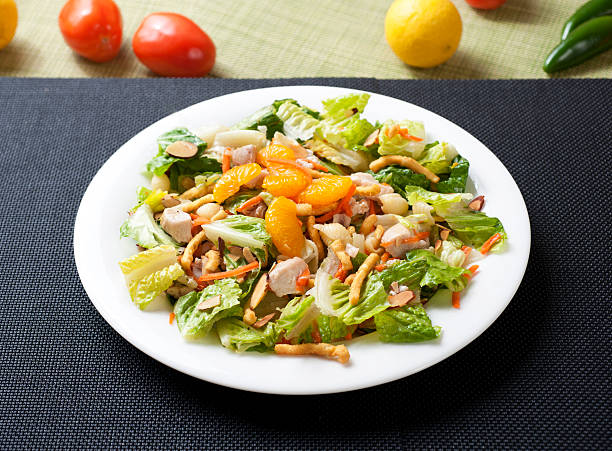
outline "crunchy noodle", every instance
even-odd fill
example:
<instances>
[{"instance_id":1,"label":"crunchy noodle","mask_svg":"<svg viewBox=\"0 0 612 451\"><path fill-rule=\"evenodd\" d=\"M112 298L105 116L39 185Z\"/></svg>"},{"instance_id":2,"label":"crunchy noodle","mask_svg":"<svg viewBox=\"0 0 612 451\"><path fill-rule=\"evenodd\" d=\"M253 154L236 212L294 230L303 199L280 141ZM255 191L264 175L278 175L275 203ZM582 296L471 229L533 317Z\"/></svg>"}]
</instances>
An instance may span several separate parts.
<instances>
[{"instance_id":1,"label":"crunchy noodle","mask_svg":"<svg viewBox=\"0 0 612 451\"><path fill-rule=\"evenodd\" d=\"M367 216L362 223L360 229L360 233L365 236L369 235L375 229L377 222L377 215L373 214L368 216Z\"/></svg>"},{"instance_id":2,"label":"crunchy noodle","mask_svg":"<svg viewBox=\"0 0 612 451\"><path fill-rule=\"evenodd\" d=\"M219 266L220 262L220 251L211 249L204 256L208 259L205 265L204 270L209 273L216 272Z\"/></svg>"},{"instance_id":3,"label":"crunchy noodle","mask_svg":"<svg viewBox=\"0 0 612 451\"><path fill-rule=\"evenodd\" d=\"M205 232L202 230L197 234L190 240L181 256L180 261L181 265L186 272L191 272L191 264L193 261L193 254L198 247L206 238Z\"/></svg>"},{"instance_id":4,"label":"crunchy noodle","mask_svg":"<svg viewBox=\"0 0 612 451\"><path fill-rule=\"evenodd\" d=\"M314 216L308 216L307 223L307 230L310 238L315 244L318 250L319 260L322 260L325 253L325 249L323 244L318 230L314 226L316 222Z\"/></svg>"},{"instance_id":5,"label":"crunchy noodle","mask_svg":"<svg viewBox=\"0 0 612 451\"><path fill-rule=\"evenodd\" d=\"M368 275L377 264L380 259L379 255L375 253L371 253L359 268L351 285L349 295L349 301L351 305L356 305L359 301L362 286L364 282Z\"/></svg>"},{"instance_id":6,"label":"crunchy noodle","mask_svg":"<svg viewBox=\"0 0 612 451\"><path fill-rule=\"evenodd\" d=\"M208 194L193 201L182 204L177 207L183 210L183 211L188 213L195 210L201 206L205 204L214 202L214 198L212 194Z\"/></svg>"},{"instance_id":7,"label":"crunchy noodle","mask_svg":"<svg viewBox=\"0 0 612 451\"><path fill-rule=\"evenodd\" d=\"M440 178L431 171L420 164L417 161L410 157L395 155L388 155L379 158L371 163L369 167L373 172L377 172L387 166L396 164L410 169L416 172L424 175L431 181L435 183L439 182Z\"/></svg>"},{"instance_id":8,"label":"crunchy noodle","mask_svg":"<svg viewBox=\"0 0 612 451\"><path fill-rule=\"evenodd\" d=\"M277 344L274 349L277 355L315 355L324 357L337 359L338 363L348 363L350 356L348 349L343 345L333 345L326 343L307 343L294 345L286 344Z\"/></svg>"},{"instance_id":9,"label":"crunchy noodle","mask_svg":"<svg viewBox=\"0 0 612 451\"><path fill-rule=\"evenodd\" d=\"M350 256L346 253L344 241L340 240L335 240L328 246L336 255L340 261L344 271L349 271L353 269L353 267Z\"/></svg>"},{"instance_id":10,"label":"crunchy noodle","mask_svg":"<svg viewBox=\"0 0 612 451\"><path fill-rule=\"evenodd\" d=\"M205 196L208 192L209 186L204 183L189 189L178 196L180 200L181 199L189 200Z\"/></svg>"},{"instance_id":11,"label":"crunchy noodle","mask_svg":"<svg viewBox=\"0 0 612 451\"><path fill-rule=\"evenodd\" d=\"M374 196L380 193L381 191L381 186L378 184L370 184L372 185L362 186L357 186L355 194L357 195L364 196Z\"/></svg>"}]
</instances>

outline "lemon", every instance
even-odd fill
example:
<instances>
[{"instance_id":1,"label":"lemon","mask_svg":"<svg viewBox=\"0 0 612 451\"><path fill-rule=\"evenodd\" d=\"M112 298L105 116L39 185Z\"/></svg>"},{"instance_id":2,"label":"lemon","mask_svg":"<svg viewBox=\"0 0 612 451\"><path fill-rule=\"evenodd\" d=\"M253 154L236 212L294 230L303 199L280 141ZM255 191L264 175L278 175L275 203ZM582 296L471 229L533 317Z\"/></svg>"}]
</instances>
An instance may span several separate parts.
<instances>
[{"instance_id":1,"label":"lemon","mask_svg":"<svg viewBox=\"0 0 612 451\"><path fill-rule=\"evenodd\" d=\"M16 30L18 17L17 8L14 0L0 0L0 50L11 42Z\"/></svg>"},{"instance_id":2,"label":"lemon","mask_svg":"<svg viewBox=\"0 0 612 451\"><path fill-rule=\"evenodd\" d=\"M394 52L402 61L409 65L422 68L428 68L436 66L446 61L455 53L460 41L462 30L462 22L458 11L450 0L397 0L390 6L385 19L385 33L387 41Z\"/></svg>"}]
</instances>

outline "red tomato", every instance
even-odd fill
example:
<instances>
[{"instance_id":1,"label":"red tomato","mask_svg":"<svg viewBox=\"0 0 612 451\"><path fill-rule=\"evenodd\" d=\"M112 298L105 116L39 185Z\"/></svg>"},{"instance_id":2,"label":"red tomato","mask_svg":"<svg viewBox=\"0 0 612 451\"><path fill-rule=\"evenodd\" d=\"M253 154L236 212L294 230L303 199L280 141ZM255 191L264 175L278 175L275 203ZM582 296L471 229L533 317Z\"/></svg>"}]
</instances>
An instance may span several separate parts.
<instances>
[{"instance_id":1,"label":"red tomato","mask_svg":"<svg viewBox=\"0 0 612 451\"><path fill-rule=\"evenodd\" d=\"M199 77L207 75L214 65L216 52L214 43L206 33L196 24L185 16L173 13L153 13L145 18L133 36L132 44L134 52L140 61L151 70L161 76L180 77Z\"/></svg>"},{"instance_id":2,"label":"red tomato","mask_svg":"<svg viewBox=\"0 0 612 451\"><path fill-rule=\"evenodd\" d=\"M478 9L490 10L495 9L503 5L507 0L465 0L471 6Z\"/></svg>"},{"instance_id":3,"label":"red tomato","mask_svg":"<svg viewBox=\"0 0 612 451\"><path fill-rule=\"evenodd\" d=\"M116 56L120 49L122 37L122 20L120 11L113 0L69 0L62 9L59 16L59 24L61 32L67 44L79 55L96 62L107 62Z\"/></svg>"}]
</instances>

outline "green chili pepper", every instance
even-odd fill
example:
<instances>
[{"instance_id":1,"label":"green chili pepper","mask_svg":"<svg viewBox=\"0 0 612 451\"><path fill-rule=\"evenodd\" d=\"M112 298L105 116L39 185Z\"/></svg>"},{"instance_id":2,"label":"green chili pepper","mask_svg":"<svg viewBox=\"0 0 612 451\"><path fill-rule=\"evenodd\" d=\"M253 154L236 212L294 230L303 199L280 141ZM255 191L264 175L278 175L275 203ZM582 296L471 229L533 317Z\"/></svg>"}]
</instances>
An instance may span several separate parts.
<instances>
[{"instance_id":1,"label":"green chili pepper","mask_svg":"<svg viewBox=\"0 0 612 451\"><path fill-rule=\"evenodd\" d=\"M565 40L571 32L584 22L597 17L608 15L612 15L612 0L590 0L580 7L568 20L565 24L562 33L561 39Z\"/></svg>"},{"instance_id":2,"label":"green chili pepper","mask_svg":"<svg viewBox=\"0 0 612 451\"><path fill-rule=\"evenodd\" d=\"M579 64L600 53L612 48L612 16L604 16L592 19L582 24L569 34L567 38L558 45L549 55L544 64L543 69L548 73L559 71Z\"/></svg>"}]
</instances>

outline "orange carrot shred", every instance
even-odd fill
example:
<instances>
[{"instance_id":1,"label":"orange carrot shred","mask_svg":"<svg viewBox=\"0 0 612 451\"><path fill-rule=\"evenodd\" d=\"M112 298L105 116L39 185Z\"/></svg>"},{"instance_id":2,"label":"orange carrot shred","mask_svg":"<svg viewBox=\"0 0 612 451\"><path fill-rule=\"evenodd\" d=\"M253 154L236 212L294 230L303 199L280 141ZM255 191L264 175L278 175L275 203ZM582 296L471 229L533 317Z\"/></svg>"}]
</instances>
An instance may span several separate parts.
<instances>
[{"instance_id":1,"label":"orange carrot shred","mask_svg":"<svg viewBox=\"0 0 612 451\"><path fill-rule=\"evenodd\" d=\"M296 288L300 289L307 285L309 280L310 272L308 268L306 268L300 275L297 279L296 284Z\"/></svg>"},{"instance_id":2,"label":"orange carrot shred","mask_svg":"<svg viewBox=\"0 0 612 451\"><path fill-rule=\"evenodd\" d=\"M375 266L375 270L377 271L381 271L385 269L386 269L386 265L384 264L379 264Z\"/></svg>"},{"instance_id":3,"label":"orange carrot shred","mask_svg":"<svg viewBox=\"0 0 612 451\"><path fill-rule=\"evenodd\" d=\"M246 265L241 266L233 270L222 272L213 273L207 274L203 274L199 279L198 277L198 282L202 282L232 277L247 273L252 270L259 266L259 261L254 261Z\"/></svg>"},{"instance_id":4,"label":"orange carrot shred","mask_svg":"<svg viewBox=\"0 0 612 451\"><path fill-rule=\"evenodd\" d=\"M224 151L222 161L222 172L224 173L228 171L231 167L231 154L228 147Z\"/></svg>"},{"instance_id":5,"label":"orange carrot shred","mask_svg":"<svg viewBox=\"0 0 612 451\"><path fill-rule=\"evenodd\" d=\"M474 274L475 274L479 267L479 265L473 265L467 269Z\"/></svg>"},{"instance_id":6,"label":"orange carrot shred","mask_svg":"<svg viewBox=\"0 0 612 451\"><path fill-rule=\"evenodd\" d=\"M325 222L333 218L334 215L340 213L340 211L344 211L347 216L351 216L352 211L347 211L349 202L356 190L356 185L352 184L344 198L339 202L337 206L334 210L316 218L316 222L321 223Z\"/></svg>"},{"instance_id":7,"label":"orange carrot shred","mask_svg":"<svg viewBox=\"0 0 612 451\"><path fill-rule=\"evenodd\" d=\"M453 292L452 295L452 306L455 308L459 309L460 307L460 292Z\"/></svg>"},{"instance_id":8,"label":"orange carrot shred","mask_svg":"<svg viewBox=\"0 0 612 451\"><path fill-rule=\"evenodd\" d=\"M398 131L398 132L403 138L418 142L423 141L423 139L413 135L409 133L410 132L406 129L400 128Z\"/></svg>"},{"instance_id":9,"label":"orange carrot shred","mask_svg":"<svg viewBox=\"0 0 612 451\"><path fill-rule=\"evenodd\" d=\"M500 240L501 240L502 237L500 233L496 233L490 237L482 246L480 251L483 255L488 253L493 245Z\"/></svg>"},{"instance_id":10,"label":"orange carrot shred","mask_svg":"<svg viewBox=\"0 0 612 451\"><path fill-rule=\"evenodd\" d=\"M472 249L473 248L464 245L461 249L464 253L466 257L469 255Z\"/></svg>"},{"instance_id":11,"label":"orange carrot shred","mask_svg":"<svg viewBox=\"0 0 612 451\"><path fill-rule=\"evenodd\" d=\"M317 320L314 320L312 324L311 333L312 338L315 343L321 343L322 340L321 335L319 329Z\"/></svg>"},{"instance_id":12,"label":"orange carrot shred","mask_svg":"<svg viewBox=\"0 0 612 451\"><path fill-rule=\"evenodd\" d=\"M348 332L344 338L346 339L344 340L352 340L352 333L350 332Z\"/></svg>"},{"instance_id":13,"label":"orange carrot shred","mask_svg":"<svg viewBox=\"0 0 612 451\"><path fill-rule=\"evenodd\" d=\"M374 206L374 201L371 199L368 200L369 208L369 215L371 215L376 214Z\"/></svg>"},{"instance_id":14,"label":"orange carrot shred","mask_svg":"<svg viewBox=\"0 0 612 451\"><path fill-rule=\"evenodd\" d=\"M311 164L312 164L313 168L323 172L329 172L329 169L326 167L316 162L309 160L304 160L306 161Z\"/></svg>"},{"instance_id":15,"label":"orange carrot shred","mask_svg":"<svg viewBox=\"0 0 612 451\"><path fill-rule=\"evenodd\" d=\"M211 221L208 219L203 217L197 216L195 217L197 218L193 218L192 223L193 226L200 226L204 224L209 224Z\"/></svg>"},{"instance_id":16,"label":"orange carrot shred","mask_svg":"<svg viewBox=\"0 0 612 451\"><path fill-rule=\"evenodd\" d=\"M175 313L173 312L172 311L169 315L169 323L170 325L173 324L175 317Z\"/></svg>"},{"instance_id":17,"label":"orange carrot shred","mask_svg":"<svg viewBox=\"0 0 612 451\"><path fill-rule=\"evenodd\" d=\"M262 199L260 195L258 195L244 202L241 206L236 209L237 212L242 212L246 210L260 202Z\"/></svg>"},{"instance_id":18,"label":"orange carrot shred","mask_svg":"<svg viewBox=\"0 0 612 451\"><path fill-rule=\"evenodd\" d=\"M391 255L387 252L384 252L384 253L381 258L381 261L384 263L386 263L390 256Z\"/></svg>"},{"instance_id":19,"label":"orange carrot shred","mask_svg":"<svg viewBox=\"0 0 612 451\"><path fill-rule=\"evenodd\" d=\"M343 282L346 278L347 276L347 272L343 269L340 267L336 273L335 272L334 278L338 279Z\"/></svg>"}]
</instances>

